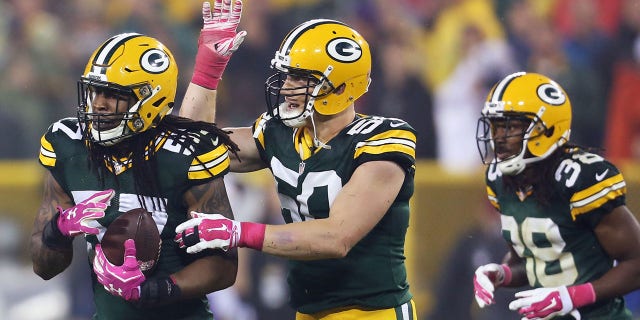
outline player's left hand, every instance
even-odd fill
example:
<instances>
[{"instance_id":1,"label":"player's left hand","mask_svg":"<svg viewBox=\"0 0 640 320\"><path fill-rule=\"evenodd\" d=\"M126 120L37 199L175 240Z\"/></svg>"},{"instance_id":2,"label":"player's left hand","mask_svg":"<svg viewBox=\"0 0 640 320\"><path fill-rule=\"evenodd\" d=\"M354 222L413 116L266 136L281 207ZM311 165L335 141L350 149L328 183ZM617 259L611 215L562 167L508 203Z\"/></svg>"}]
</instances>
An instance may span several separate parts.
<instances>
[{"instance_id":1,"label":"player's left hand","mask_svg":"<svg viewBox=\"0 0 640 320\"><path fill-rule=\"evenodd\" d=\"M533 319L539 319L543 320L550 319L556 316L571 314L575 319L580 320L581 316L577 309L578 308L595 302L595 294L593 287L590 283L568 287L563 286L552 288L540 288L518 292L514 295L517 299L508 304L511 310L516 310L523 316L522 320Z\"/></svg>"},{"instance_id":2,"label":"player's left hand","mask_svg":"<svg viewBox=\"0 0 640 320\"><path fill-rule=\"evenodd\" d=\"M209 2L204 2L202 11L203 23L199 45L202 44L215 51L222 56L228 56L235 52L243 41L247 33L244 31L236 32L241 18L242 12L242 0L235 0L233 7L230 0L215 0L213 13L211 10Z\"/></svg>"},{"instance_id":3,"label":"player's left hand","mask_svg":"<svg viewBox=\"0 0 640 320\"><path fill-rule=\"evenodd\" d=\"M215 0L212 12L210 2L204 2L202 9L203 25L198 42L198 50L195 63L193 76L191 82L209 89L216 89L232 53L236 51L246 36L246 31L237 32L237 28L242 14L242 0L235 0L232 7L231 0Z\"/></svg>"},{"instance_id":4,"label":"player's left hand","mask_svg":"<svg viewBox=\"0 0 640 320\"><path fill-rule=\"evenodd\" d=\"M100 244L97 244L95 249L96 253L93 262L93 269L97 277L98 282L102 284L107 291L113 295L119 296L128 301L137 301L140 297L140 286L146 279L139 266L136 257L136 251L134 239L129 239L124 242L125 249L124 258L124 262L121 266L117 266L109 262L103 252Z\"/></svg>"}]
</instances>

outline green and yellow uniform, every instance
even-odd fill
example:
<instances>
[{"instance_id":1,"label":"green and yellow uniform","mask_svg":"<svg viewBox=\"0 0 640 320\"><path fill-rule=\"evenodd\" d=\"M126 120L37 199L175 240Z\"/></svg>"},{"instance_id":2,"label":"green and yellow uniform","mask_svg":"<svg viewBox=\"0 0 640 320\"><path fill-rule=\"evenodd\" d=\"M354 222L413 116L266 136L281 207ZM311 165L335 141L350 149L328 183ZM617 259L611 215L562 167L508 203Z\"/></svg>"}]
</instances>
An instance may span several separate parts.
<instances>
[{"instance_id":1,"label":"green and yellow uniform","mask_svg":"<svg viewBox=\"0 0 640 320\"><path fill-rule=\"evenodd\" d=\"M67 118L52 124L41 140L40 163L49 170L55 179L76 203L101 190L114 189L116 193L105 213L105 217L98 220L100 232L97 236L91 235L86 236L90 258L94 255L94 248L112 221L121 214L132 209L142 207L141 201L145 202L147 210L151 212L160 232L162 242L160 256L154 272L146 278L165 277L181 269L199 256L188 255L174 243L175 227L187 219L187 209L182 197L186 190L194 186L208 182L227 173L229 168L228 148L223 144L218 142L218 138L213 132L199 131L196 138L178 143L175 135L157 130L149 130L129 138L121 144L133 139L150 139L150 134L155 134L152 146L156 151L158 189L164 198L154 197L152 191L136 190L134 183L134 171L139 169L131 164L130 159L118 159L119 165L106 166L116 175L105 175L103 185L93 169L89 168L88 150L80 132L78 121L74 118ZM142 319L213 319L205 296L159 307L143 309L107 292L92 273L96 310L95 319L133 320Z\"/></svg>"},{"instance_id":2,"label":"green and yellow uniform","mask_svg":"<svg viewBox=\"0 0 640 320\"><path fill-rule=\"evenodd\" d=\"M280 121L263 114L253 125L254 138L262 159L268 165L275 178L284 220L288 223L327 218L333 201L359 165L371 161L393 161L406 171L404 183L398 195L384 216L371 232L353 247L345 258L308 261L290 261L288 280L291 296L291 305L299 312L307 314L348 306L358 306L375 309L393 308L409 302L412 298L406 276L404 248L405 236L409 222L409 200L413 193L415 166L415 147L416 137L414 129L402 120L361 115L357 115L352 123L342 130L327 143L331 147L321 148L312 148L312 138L307 130L287 127Z\"/></svg>"},{"instance_id":3,"label":"green and yellow uniform","mask_svg":"<svg viewBox=\"0 0 640 320\"><path fill-rule=\"evenodd\" d=\"M626 186L624 178L616 167L598 155L571 148L569 152L564 152L553 171L553 184L543 187L550 188L551 197L547 204L541 203L531 194L536 190L507 190L503 182L503 177L495 165L488 166L486 178L489 201L501 212L502 232L503 236L519 256L525 259L528 280L531 287L548 287L567 286L594 281L599 278L614 266L614 260L606 253L593 231L601 220L616 207L625 204ZM624 305L624 300L620 297L597 302L579 309L583 319L631 319L631 315ZM574 319L568 316L555 319Z\"/></svg>"}]
</instances>

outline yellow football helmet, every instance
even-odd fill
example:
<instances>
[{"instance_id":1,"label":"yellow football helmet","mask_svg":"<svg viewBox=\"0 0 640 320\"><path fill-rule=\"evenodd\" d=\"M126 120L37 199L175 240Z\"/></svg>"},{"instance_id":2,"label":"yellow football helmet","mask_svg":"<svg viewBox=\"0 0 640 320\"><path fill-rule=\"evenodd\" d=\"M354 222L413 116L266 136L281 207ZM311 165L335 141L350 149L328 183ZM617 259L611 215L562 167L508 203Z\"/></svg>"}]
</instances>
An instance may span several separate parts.
<instances>
[{"instance_id":1,"label":"yellow football helmet","mask_svg":"<svg viewBox=\"0 0 640 320\"><path fill-rule=\"evenodd\" d=\"M79 99L78 116L85 139L107 146L117 143L123 139L156 126L173 108L177 85L178 69L177 64L171 52L157 39L136 33L124 33L112 37L99 46L90 57L83 74L78 82L78 93ZM118 110L114 113L96 113L91 101L99 93L125 100L130 99L133 103L128 104L128 110ZM106 123L121 122L114 128ZM110 129L101 129L102 125Z\"/></svg>"},{"instance_id":2,"label":"yellow football helmet","mask_svg":"<svg viewBox=\"0 0 640 320\"><path fill-rule=\"evenodd\" d=\"M331 115L339 113L348 107L367 91L370 82L371 58L369 46L365 39L355 30L343 23L338 21L325 19L315 19L300 24L288 33L271 62L271 68L278 72L268 78L265 85L268 111L274 116L281 119L287 124L293 126L300 126L313 111L323 115ZM281 92L285 79L289 74L299 78L307 79L307 90L304 110L299 114L292 116L285 116L279 109L286 93Z\"/></svg>"},{"instance_id":3,"label":"yellow football helmet","mask_svg":"<svg viewBox=\"0 0 640 320\"><path fill-rule=\"evenodd\" d=\"M477 133L477 140L480 154L485 164L495 162L502 173L508 175L515 175L523 171L527 164L539 161L546 158L559 147L567 142L570 137L572 113L570 101L565 91L554 81L544 75L533 73L518 72L510 75L499 81L490 91L478 122ZM503 126L510 127L509 121L520 121L526 124L524 131L520 133L522 138L522 145L520 151L503 159L499 157L496 151L498 143L494 134L498 123Z\"/></svg>"}]
</instances>

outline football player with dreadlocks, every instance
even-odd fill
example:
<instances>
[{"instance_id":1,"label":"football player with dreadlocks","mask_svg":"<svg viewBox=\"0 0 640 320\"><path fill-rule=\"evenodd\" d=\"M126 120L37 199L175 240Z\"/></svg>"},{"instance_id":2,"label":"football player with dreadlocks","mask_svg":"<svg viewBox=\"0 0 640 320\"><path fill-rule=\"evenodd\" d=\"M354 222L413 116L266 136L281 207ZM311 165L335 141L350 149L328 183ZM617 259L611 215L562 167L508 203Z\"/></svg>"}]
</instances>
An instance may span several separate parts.
<instances>
[{"instance_id":1,"label":"football player with dreadlocks","mask_svg":"<svg viewBox=\"0 0 640 320\"><path fill-rule=\"evenodd\" d=\"M626 309L623 295L640 288L640 225L625 204L626 186L623 176L615 166L593 151L569 143L572 113L571 103L565 91L554 81L543 75L532 73L519 72L507 76L495 85L488 96L478 123L477 140L482 159L487 165L486 178L488 197L491 203L501 214L502 233L510 248L502 263L493 263L481 266L476 270L474 281L475 298L481 308L492 304L494 290L500 286L517 287L528 285L533 289L518 292L508 307L522 315L523 319L632 319L631 313Z\"/></svg>"},{"instance_id":2,"label":"football player with dreadlocks","mask_svg":"<svg viewBox=\"0 0 640 320\"><path fill-rule=\"evenodd\" d=\"M72 260L72 239L83 234L88 243L89 256L93 265L93 288L97 319L213 319L205 294L233 285L237 271L237 251L209 252L198 255L188 255L174 241L176 226L188 219L190 211L219 212L231 220L233 216L226 193L223 177L229 170L230 154L239 151L226 132L209 123L196 121L171 115L177 86L178 68L171 52L158 39L135 33L122 33L107 40L93 52L78 83L79 105L76 118L66 118L52 124L41 140L40 163L47 169L44 179L44 196L34 224L31 240L31 253L34 272L44 279L50 279L66 269ZM125 263L120 266L108 262L101 248L100 241L111 222L120 215L134 208L143 208L152 214L162 239L160 254L153 273L144 274L135 259L135 242L125 241ZM232 43L223 54L230 55L241 41L241 37L226 38L224 34L215 34L211 37ZM229 20L239 21L240 12L221 12L218 7L217 15Z\"/></svg>"},{"instance_id":3,"label":"football player with dreadlocks","mask_svg":"<svg viewBox=\"0 0 640 320\"><path fill-rule=\"evenodd\" d=\"M259 116L252 127L230 128L230 138L240 146L239 159L231 159L231 172L246 172L269 168L275 179L285 225L271 225L236 221L218 214L193 213L194 218L178 226L176 241L191 253L212 249L230 250L237 247L246 247L288 259L290 266L288 280L291 297L290 301L298 320L327 319L416 319L416 313L406 276L404 246L409 220L409 203L414 186L416 132L406 121L356 113L354 103L366 92L370 82L371 58L368 43L357 31L342 22L326 19L315 19L303 23L292 29L284 39L270 65L276 73L266 80L267 111ZM182 104L181 115L212 122L215 114L215 104L203 109L203 105ZM201 40L195 64L209 63L213 74L221 73L215 66L219 57L211 44ZM186 93L203 100L216 92L205 76L194 91ZM204 31L209 23L205 14Z\"/></svg>"}]
</instances>

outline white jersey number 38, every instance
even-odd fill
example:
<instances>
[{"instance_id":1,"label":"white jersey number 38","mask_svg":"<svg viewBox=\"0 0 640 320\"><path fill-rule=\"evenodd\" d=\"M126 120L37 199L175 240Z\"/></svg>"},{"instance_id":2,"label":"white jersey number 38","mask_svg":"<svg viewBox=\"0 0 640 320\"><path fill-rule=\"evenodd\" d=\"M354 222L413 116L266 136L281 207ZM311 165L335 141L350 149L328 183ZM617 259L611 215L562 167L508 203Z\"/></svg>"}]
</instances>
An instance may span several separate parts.
<instances>
[{"instance_id":1,"label":"white jersey number 38","mask_svg":"<svg viewBox=\"0 0 640 320\"><path fill-rule=\"evenodd\" d=\"M559 231L558 225L554 223L552 219L527 217L519 227L514 217L510 216L501 215L502 229L509 232L511 241L514 249L520 257L525 257L525 250L529 250L533 256L526 256L526 270L530 285L535 285L536 280L541 285L545 287L554 287L574 283L578 276L573 255L569 252L563 252L566 244ZM534 235L537 237L544 236L550 246L541 247L537 246L534 240ZM546 267L550 264L554 264L559 266L560 270L548 275Z\"/></svg>"}]
</instances>

